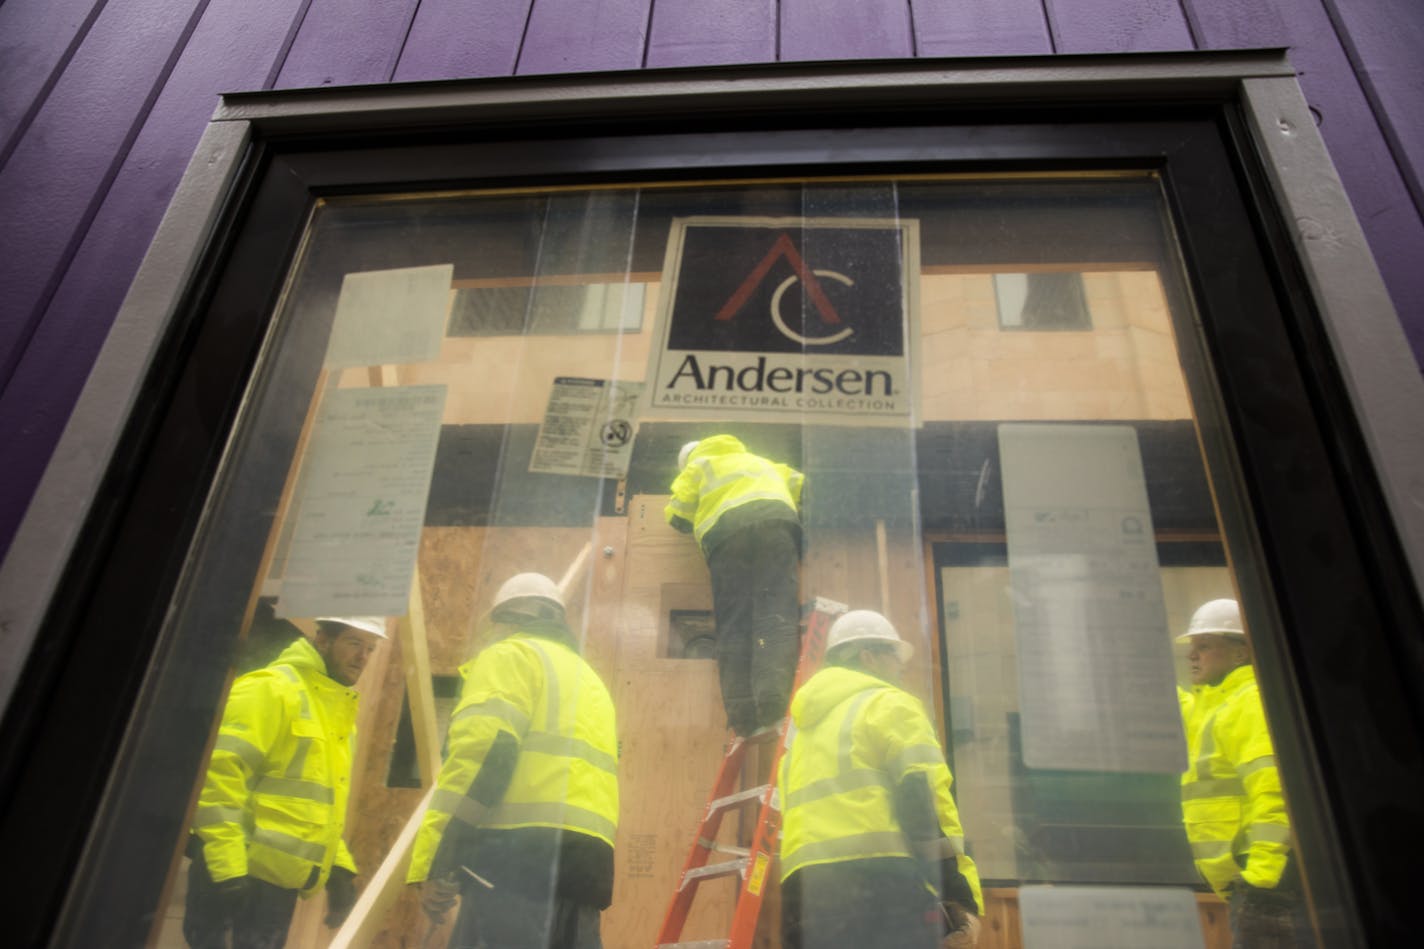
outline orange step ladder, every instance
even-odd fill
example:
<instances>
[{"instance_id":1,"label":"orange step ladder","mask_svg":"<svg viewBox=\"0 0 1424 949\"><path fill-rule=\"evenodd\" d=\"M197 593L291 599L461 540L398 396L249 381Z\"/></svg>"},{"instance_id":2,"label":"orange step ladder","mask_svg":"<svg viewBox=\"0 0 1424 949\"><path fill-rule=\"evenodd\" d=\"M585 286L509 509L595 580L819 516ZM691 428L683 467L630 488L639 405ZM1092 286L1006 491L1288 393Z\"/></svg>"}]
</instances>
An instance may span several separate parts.
<instances>
[{"instance_id":1,"label":"orange step ladder","mask_svg":"<svg viewBox=\"0 0 1424 949\"><path fill-rule=\"evenodd\" d=\"M780 803L775 792L775 776L789 736L790 720L788 716L774 729L768 727L749 737L736 737L728 744L703 816L694 834L694 840L656 940L656 949L749 949L754 936L771 865L776 854L781 826ZM729 938L678 942L700 883L736 874L742 877ZM817 596L809 608L792 694L818 669L825 654L827 632L834 619L848 608L843 604ZM729 847L716 842L723 815L756 802L760 807L750 848ZM749 747L776 741L769 784L737 791ZM709 863L712 853L730 854L732 859Z\"/></svg>"}]
</instances>

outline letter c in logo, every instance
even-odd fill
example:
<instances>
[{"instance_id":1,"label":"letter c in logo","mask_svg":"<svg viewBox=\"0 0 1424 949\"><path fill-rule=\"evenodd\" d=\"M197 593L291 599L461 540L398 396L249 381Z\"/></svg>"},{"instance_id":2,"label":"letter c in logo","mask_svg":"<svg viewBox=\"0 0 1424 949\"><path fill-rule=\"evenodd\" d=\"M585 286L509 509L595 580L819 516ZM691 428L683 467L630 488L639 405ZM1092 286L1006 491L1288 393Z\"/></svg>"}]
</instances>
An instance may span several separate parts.
<instances>
[{"instance_id":1,"label":"letter c in logo","mask_svg":"<svg viewBox=\"0 0 1424 949\"><path fill-rule=\"evenodd\" d=\"M850 336L853 332L852 327L846 327L831 335L813 338L803 336L795 332L786 324L780 312L780 305L783 294L800 279L795 274L785 279L776 289L770 301L770 311L774 324L784 336L803 346L821 346L833 344ZM854 280L836 271L816 269L812 272L819 277L826 277L840 282L846 286L854 286Z\"/></svg>"}]
</instances>

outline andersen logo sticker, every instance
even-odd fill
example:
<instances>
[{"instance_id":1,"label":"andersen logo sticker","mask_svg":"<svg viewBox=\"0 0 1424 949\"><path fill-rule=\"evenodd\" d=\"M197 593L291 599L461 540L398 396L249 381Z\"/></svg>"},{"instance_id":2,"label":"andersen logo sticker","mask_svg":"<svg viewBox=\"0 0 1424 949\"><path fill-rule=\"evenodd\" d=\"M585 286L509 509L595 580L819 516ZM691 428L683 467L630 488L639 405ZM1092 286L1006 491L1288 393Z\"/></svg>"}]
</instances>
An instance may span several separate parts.
<instances>
[{"instance_id":1,"label":"andersen logo sticker","mask_svg":"<svg viewBox=\"0 0 1424 949\"><path fill-rule=\"evenodd\" d=\"M795 417L800 420L832 422L906 419L914 406L913 346L917 325L918 221L824 218L699 218L674 219L664 271L658 341L650 356L650 414L656 417Z\"/></svg>"}]
</instances>

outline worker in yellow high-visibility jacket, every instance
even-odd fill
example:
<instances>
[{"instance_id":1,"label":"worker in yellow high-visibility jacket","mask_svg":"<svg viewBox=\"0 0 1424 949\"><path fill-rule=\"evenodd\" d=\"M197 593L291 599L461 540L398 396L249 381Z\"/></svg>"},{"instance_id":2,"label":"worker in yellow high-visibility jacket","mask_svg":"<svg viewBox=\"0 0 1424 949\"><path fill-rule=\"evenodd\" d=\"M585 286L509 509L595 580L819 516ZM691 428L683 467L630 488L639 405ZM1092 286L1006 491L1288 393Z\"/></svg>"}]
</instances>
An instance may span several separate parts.
<instances>
[{"instance_id":1,"label":"worker in yellow high-visibility jacket","mask_svg":"<svg viewBox=\"0 0 1424 949\"><path fill-rule=\"evenodd\" d=\"M795 469L749 452L739 439L723 433L683 445L665 514L672 527L694 535L706 560L711 578L720 687L729 725L741 736L778 722L786 715L799 649L799 567L801 540L799 514L804 477Z\"/></svg>"},{"instance_id":2,"label":"worker in yellow high-visibility jacket","mask_svg":"<svg viewBox=\"0 0 1424 949\"><path fill-rule=\"evenodd\" d=\"M1200 606L1177 642L1187 643L1193 690L1190 702L1181 702L1188 747L1188 768L1182 777L1183 820L1197 870L1214 891L1228 901L1235 944L1239 948L1310 945L1300 882L1291 854L1291 830L1272 744L1251 663L1252 656L1235 599L1217 599Z\"/></svg>"},{"instance_id":3,"label":"worker in yellow high-visibility jacket","mask_svg":"<svg viewBox=\"0 0 1424 949\"><path fill-rule=\"evenodd\" d=\"M407 881L421 884L421 903L433 922L442 922L458 896L461 906L448 946L452 949L599 949L600 912L611 904L619 802L616 723L612 699L600 678L582 657L566 624L563 597L552 579L527 572L511 578L497 591L486 625L487 646L461 669L464 680L461 698L452 715L445 758L431 802L415 841Z\"/></svg>"},{"instance_id":4,"label":"worker in yellow high-visibility jacket","mask_svg":"<svg viewBox=\"0 0 1424 949\"><path fill-rule=\"evenodd\" d=\"M784 815L780 846L783 947L787 949L862 949L873 945L899 949L969 949L976 944L983 904L976 864L965 852L963 832L951 790L952 777L922 703L900 687L904 665L913 651L883 615L858 609L838 618L827 633L826 665L801 687L791 704L792 734L781 765L777 786Z\"/></svg>"},{"instance_id":5,"label":"worker in yellow high-visibility jacket","mask_svg":"<svg viewBox=\"0 0 1424 949\"><path fill-rule=\"evenodd\" d=\"M354 904L356 865L343 839L356 734L357 693L352 689L379 642L386 638L386 621L380 617L319 618L312 638L297 637L270 665L236 678L230 691L195 813L183 933L192 949L225 949L230 931L233 947L277 949L284 945L297 898L327 890L327 925L339 926Z\"/></svg>"}]
</instances>

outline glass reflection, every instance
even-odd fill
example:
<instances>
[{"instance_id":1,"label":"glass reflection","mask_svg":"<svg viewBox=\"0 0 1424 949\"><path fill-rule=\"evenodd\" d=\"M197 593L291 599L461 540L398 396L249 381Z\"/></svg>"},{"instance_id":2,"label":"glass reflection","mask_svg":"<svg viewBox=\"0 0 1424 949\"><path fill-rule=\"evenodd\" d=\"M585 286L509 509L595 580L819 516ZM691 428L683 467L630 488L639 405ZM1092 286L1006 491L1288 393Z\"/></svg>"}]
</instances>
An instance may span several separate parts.
<instances>
[{"instance_id":1,"label":"glass reflection","mask_svg":"<svg viewBox=\"0 0 1424 949\"><path fill-rule=\"evenodd\" d=\"M1088 902L1054 902L1085 887L1109 928L1132 916L1186 922L1184 947L1271 938L1311 946L1282 796L1240 632L1202 626L1192 612L1238 595L1200 450L1177 331L1192 315L1160 276L1175 258L1152 177L934 178L627 186L326 200L317 210L275 319L277 352L258 373L238 447L278 470L282 493L236 530L267 531L260 562L225 565L228 587L251 591L233 685L213 709L215 738L155 945L251 945L642 946L700 939L802 947L1030 944ZM1223 635L1234 663L1219 679L1210 648ZM201 548L214 562L228 539L214 533Z\"/></svg>"}]
</instances>

